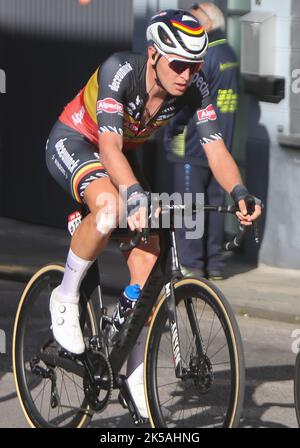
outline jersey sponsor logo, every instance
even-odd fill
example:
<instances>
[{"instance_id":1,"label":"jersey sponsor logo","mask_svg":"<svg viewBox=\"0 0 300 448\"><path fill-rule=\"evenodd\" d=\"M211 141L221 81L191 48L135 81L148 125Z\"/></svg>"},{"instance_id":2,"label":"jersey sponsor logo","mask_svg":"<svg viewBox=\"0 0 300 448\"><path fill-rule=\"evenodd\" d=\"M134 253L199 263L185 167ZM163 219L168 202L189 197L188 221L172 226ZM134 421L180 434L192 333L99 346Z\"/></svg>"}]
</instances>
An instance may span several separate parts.
<instances>
[{"instance_id":1,"label":"jersey sponsor logo","mask_svg":"<svg viewBox=\"0 0 300 448\"><path fill-rule=\"evenodd\" d=\"M111 84L109 84L110 89L116 92L118 92L120 85L122 81L129 72L133 70L132 67L129 62L126 61L126 63L122 65L120 65L120 67L116 73Z\"/></svg>"},{"instance_id":2,"label":"jersey sponsor logo","mask_svg":"<svg viewBox=\"0 0 300 448\"><path fill-rule=\"evenodd\" d=\"M217 117L216 113L212 104L210 104L204 109L202 109L197 111L198 123L201 123L206 122L209 120L213 121L217 119Z\"/></svg>"},{"instance_id":3,"label":"jersey sponsor logo","mask_svg":"<svg viewBox=\"0 0 300 448\"><path fill-rule=\"evenodd\" d=\"M67 150L64 143L68 139L66 138L62 139L60 139L55 145L56 151L59 157L70 172L73 173L74 171L78 166L80 161L79 159L76 160L72 157L74 157L74 153L70 154Z\"/></svg>"},{"instance_id":4,"label":"jersey sponsor logo","mask_svg":"<svg viewBox=\"0 0 300 448\"><path fill-rule=\"evenodd\" d=\"M79 124L82 125L82 121L84 117L85 113L85 109L84 106L82 106L79 112L76 112L72 114L72 118L73 122L75 124L76 128Z\"/></svg>"},{"instance_id":5,"label":"jersey sponsor logo","mask_svg":"<svg viewBox=\"0 0 300 448\"><path fill-rule=\"evenodd\" d=\"M76 211L68 215L68 229L71 236L75 233L76 228L81 224L82 219L82 215L80 211Z\"/></svg>"},{"instance_id":6,"label":"jersey sponsor logo","mask_svg":"<svg viewBox=\"0 0 300 448\"><path fill-rule=\"evenodd\" d=\"M203 98L207 97L209 94L209 88L208 84L206 80L201 74L202 73L197 73L193 76L192 80L192 84L195 84L199 90Z\"/></svg>"},{"instance_id":7,"label":"jersey sponsor logo","mask_svg":"<svg viewBox=\"0 0 300 448\"><path fill-rule=\"evenodd\" d=\"M116 113L123 114L123 104L122 104L118 102L113 98L108 97L100 101L99 99L97 102L97 112L102 113L102 112L111 113Z\"/></svg>"}]
</instances>

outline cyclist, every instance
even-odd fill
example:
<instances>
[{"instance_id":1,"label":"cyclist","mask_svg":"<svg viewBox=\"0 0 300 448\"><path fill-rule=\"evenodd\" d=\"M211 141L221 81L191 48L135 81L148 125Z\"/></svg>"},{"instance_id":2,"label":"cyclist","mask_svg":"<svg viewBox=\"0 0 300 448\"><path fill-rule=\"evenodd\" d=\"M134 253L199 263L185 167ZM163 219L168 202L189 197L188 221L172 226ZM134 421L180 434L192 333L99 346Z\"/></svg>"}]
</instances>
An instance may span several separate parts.
<instances>
[{"instance_id":1,"label":"cyclist","mask_svg":"<svg viewBox=\"0 0 300 448\"><path fill-rule=\"evenodd\" d=\"M153 17L147 29L148 48L147 55L124 52L114 54L101 64L78 95L67 105L51 132L47 143L46 158L49 171L60 185L72 195L75 200L86 203L90 211L73 235L62 282L51 294L50 307L53 334L59 344L70 352L81 354L85 348L78 317L79 290L81 282L90 266L105 246L114 227L124 210L128 212L127 222L131 230L140 230L145 226L147 205L146 184L137 166L132 149L145 141L154 132L180 111L193 116L196 122L200 140L204 148L214 175L223 188L232 195L239 208L238 217L243 224L250 225L261 213L260 205L256 203L254 214L248 215L246 206L249 196L247 189L243 186L237 166L225 147L209 95L209 89L204 75L201 70L208 41L206 32L198 20L187 11L177 10L164 10ZM152 238L146 246L143 242L126 256L131 278L129 283L144 285L157 259L159 252L158 238ZM147 417L143 388L143 335L128 359L127 372L129 388L142 416ZM121 185L126 191L120 194Z\"/></svg>"}]
</instances>

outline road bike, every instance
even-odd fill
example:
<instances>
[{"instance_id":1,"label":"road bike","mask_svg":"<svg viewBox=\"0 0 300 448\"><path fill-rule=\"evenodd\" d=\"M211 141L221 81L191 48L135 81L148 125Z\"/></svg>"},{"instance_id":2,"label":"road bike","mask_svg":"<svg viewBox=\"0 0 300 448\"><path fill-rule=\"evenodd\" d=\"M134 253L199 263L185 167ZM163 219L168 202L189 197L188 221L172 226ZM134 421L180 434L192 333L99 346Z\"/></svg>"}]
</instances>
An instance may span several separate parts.
<instances>
[{"instance_id":1,"label":"road bike","mask_svg":"<svg viewBox=\"0 0 300 448\"><path fill-rule=\"evenodd\" d=\"M150 234L155 233L159 235L161 252L142 291L141 298L117 335L111 340L107 328L113 322L104 304L101 289L101 275L98 259L90 268L81 286L80 293L80 322L87 350L81 355L75 355L66 351L53 338L49 308L49 301L52 290L61 282L64 270L62 266L54 264L43 267L31 278L21 297L15 320L13 338L13 370L18 398L30 427L65 427L82 428L88 426L95 413L101 418L110 402L114 388L119 390L122 404L127 407L135 425L145 424L136 406L121 370L143 327L148 327L144 359L144 379L146 403L151 427L166 428L236 427L239 423L244 398L245 374L243 347L239 330L233 311L222 293L213 283L203 278L186 278L181 272L177 254L174 226L174 217L180 207L172 204L161 208L161 216L169 215L171 224L169 228L150 229ZM147 234L143 232L134 234L129 243L122 243L121 250L127 251L138 245L142 237L147 238ZM201 205L204 212L235 213L235 207ZM228 251L239 244L246 228L240 225L240 231L233 241L227 244ZM120 239L125 233L117 229L111 237ZM193 213L200 208L193 204Z\"/></svg>"}]
</instances>

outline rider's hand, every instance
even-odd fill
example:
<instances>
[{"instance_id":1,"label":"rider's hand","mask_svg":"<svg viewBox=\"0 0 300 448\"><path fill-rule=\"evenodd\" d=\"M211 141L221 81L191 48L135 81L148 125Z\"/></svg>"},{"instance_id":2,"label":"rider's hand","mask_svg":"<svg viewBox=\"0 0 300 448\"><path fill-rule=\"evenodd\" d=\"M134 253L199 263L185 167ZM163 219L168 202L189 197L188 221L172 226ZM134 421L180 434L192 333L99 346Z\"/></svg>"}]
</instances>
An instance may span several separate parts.
<instances>
[{"instance_id":1,"label":"rider's hand","mask_svg":"<svg viewBox=\"0 0 300 448\"><path fill-rule=\"evenodd\" d=\"M250 194L245 186L241 185L237 185L231 192L231 196L235 203L235 205L240 209L236 213L236 215L242 225L249 226L261 215L262 209L262 202L257 198Z\"/></svg>"},{"instance_id":2,"label":"rider's hand","mask_svg":"<svg viewBox=\"0 0 300 448\"><path fill-rule=\"evenodd\" d=\"M132 231L136 230L141 231L148 226L148 197L146 193L143 189L139 184L135 184L128 188L127 193L127 221L129 226Z\"/></svg>"}]
</instances>

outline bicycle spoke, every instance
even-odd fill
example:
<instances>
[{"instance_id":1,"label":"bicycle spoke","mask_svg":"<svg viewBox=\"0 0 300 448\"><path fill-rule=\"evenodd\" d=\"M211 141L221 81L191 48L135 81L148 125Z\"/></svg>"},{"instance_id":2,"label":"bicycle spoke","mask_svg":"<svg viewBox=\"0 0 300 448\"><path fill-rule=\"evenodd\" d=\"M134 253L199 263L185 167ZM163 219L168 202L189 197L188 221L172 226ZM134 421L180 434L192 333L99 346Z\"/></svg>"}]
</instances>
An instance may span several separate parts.
<instances>
[{"instance_id":1,"label":"bicycle spoke","mask_svg":"<svg viewBox=\"0 0 300 448\"><path fill-rule=\"evenodd\" d=\"M35 279L27 291L27 295L23 302L26 306L22 309L18 325L21 327L16 345L18 352L16 359L24 359L25 365L21 366L18 382L23 405L26 410L26 415L35 426L47 427L84 426L88 423L92 414L85 407L86 400L83 388L82 378L73 373L65 371L63 367L55 366L49 366L40 360L41 352L54 359L59 356L57 344L50 329L51 321L49 310L49 301L53 288L60 283L62 275L61 269L56 270L51 268L43 268L40 276ZM84 324L86 337L90 339L93 320L89 308L82 306L81 302L80 314L84 309L86 320ZM31 369L32 362L36 369L36 373ZM50 374L55 376L50 378L43 377Z\"/></svg>"},{"instance_id":2,"label":"bicycle spoke","mask_svg":"<svg viewBox=\"0 0 300 448\"><path fill-rule=\"evenodd\" d=\"M172 344L167 325L162 325L157 318L157 341L153 346L154 350L153 357L157 356L157 372L155 378L157 394L159 398L159 407L167 427L221 427L228 421L228 413L231 408L232 395L233 367L228 345L231 335L227 330L228 326L221 312L216 311L215 304L211 305L205 292L204 298L192 294L182 298L176 307L181 360L184 371L183 379L171 380L169 376L173 367ZM197 323L194 328L193 315ZM177 290L177 301L180 296ZM153 329L153 339L156 340Z\"/></svg>"}]
</instances>

